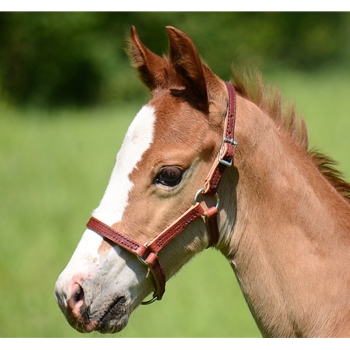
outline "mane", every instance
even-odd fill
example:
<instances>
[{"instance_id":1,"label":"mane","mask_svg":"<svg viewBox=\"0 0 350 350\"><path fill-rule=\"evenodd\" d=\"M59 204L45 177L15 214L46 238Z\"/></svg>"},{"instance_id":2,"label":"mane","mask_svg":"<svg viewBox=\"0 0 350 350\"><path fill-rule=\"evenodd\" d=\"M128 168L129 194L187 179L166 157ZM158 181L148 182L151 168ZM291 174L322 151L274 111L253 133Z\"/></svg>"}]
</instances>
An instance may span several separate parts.
<instances>
[{"instance_id":1,"label":"mane","mask_svg":"<svg viewBox=\"0 0 350 350\"><path fill-rule=\"evenodd\" d=\"M308 133L304 119L296 113L295 104L290 104L283 108L281 101L281 95L279 90L274 87L263 85L261 73L235 67L232 68L233 76L232 82L237 92L243 97L254 103L272 118L278 126L282 127L286 130L297 145L303 149L313 162L320 172L337 191L350 203L350 183L346 182L342 173L335 167L339 164L335 160L314 149L309 150Z\"/></svg>"}]
</instances>

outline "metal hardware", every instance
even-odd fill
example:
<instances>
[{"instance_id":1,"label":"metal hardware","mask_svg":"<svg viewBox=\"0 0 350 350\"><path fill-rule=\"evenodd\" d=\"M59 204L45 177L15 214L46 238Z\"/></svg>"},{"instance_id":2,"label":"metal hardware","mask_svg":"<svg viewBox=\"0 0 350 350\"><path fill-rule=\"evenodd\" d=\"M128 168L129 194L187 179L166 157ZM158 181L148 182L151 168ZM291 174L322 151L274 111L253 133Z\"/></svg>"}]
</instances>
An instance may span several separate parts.
<instances>
[{"instance_id":1,"label":"metal hardware","mask_svg":"<svg viewBox=\"0 0 350 350\"><path fill-rule=\"evenodd\" d=\"M140 262L144 265L148 267L151 264L149 263L139 255L136 255L136 256ZM149 247L147 246L151 243L149 242L145 242L144 245L147 249Z\"/></svg>"},{"instance_id":2,"label":"metal hardware","mask_svg":"<svg viewBox=\"0 0 350 350\"><path fill-rule=\"evenodd\" d=\"M223 138L223 143L229 143L235 146L235 148L238 144L238 142L233 139Z\"/></svg>"},{"instance_id":3,"label":"metal hardware","mask_svg":"<svg viewBox=\"0 0 350 350\"><path fill-rule=\"evenodd\" d=\"M200 188L202 189L198 190L194 197L194 204L195 204L199 203L198 196L204 193L205 189L206 188ZM215 206L217 210L219 208L220 200L218 192L216 192L215 195L216 201L216 205Z\"/></svg>"},{"instance_id":4,"label":"metal hardware","mask_svg":"<svg viewBox=\"0 0 350 350\"><path fill-rule=\"evenodd\" d=\"M230 162L229 162L221 158L222 152L223 147L225 143L228 143L234 146L235 147L237 147L238 143L238 142L233 139L234 138L230 139L225 137L222 142L218 156L219 163L220 163L226 166L231 167L233 163L233 162L232 158Z\"/></svg>"},{"instance_id":5,"label":"metal hardware","mask_svg":"<svg viewBox=\"0 0 350 350\"><path fill-rule=\"evenodd\" d=\"M149 263L139 255L136 255L136 256L141 263L147 267L148 267L148 271L150 271L150 266L151 264ZM158 299L158 295L154 295L150 300L141 302L141 305L148 305L154 302ZM144 243L144 246L147 248L150 243L151 242L148 242Z\"/></svg>"},{"instance_id":6,"label":"metal hardware","mask_svg":"<svg viewBox=\"0 0 350 350\"><path fill-rule=\"evenodd\" d=\"M158 299L158 295L156 295L151 298L153 299L149 299L151 300L141 302L141 305L148 305L152 303Z\"/></svg>"},{"instance_id":7,"label":"metal hardware","mask_svg":"<svg viewBox=\"0 0 350 350\"><path fill-rule=\"evenodd\" d=\"M148 267L150 264L144 260L141 256L137 255L136 255L139 261L144 265Z\"/></svg>"}]
</instances>

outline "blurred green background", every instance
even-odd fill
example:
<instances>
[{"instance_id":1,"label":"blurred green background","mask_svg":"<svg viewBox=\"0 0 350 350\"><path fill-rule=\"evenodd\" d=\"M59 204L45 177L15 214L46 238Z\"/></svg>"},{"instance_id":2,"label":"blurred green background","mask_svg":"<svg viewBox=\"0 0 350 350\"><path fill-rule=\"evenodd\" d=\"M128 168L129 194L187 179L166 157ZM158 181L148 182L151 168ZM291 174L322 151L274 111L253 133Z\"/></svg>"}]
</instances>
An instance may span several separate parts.
<instances>
[{"instance_id":1,"label":"blurred green background","mask_svg":"<svg viewBox=\"0 0 350 350\"><path fill-rule=\"evenodd\" d=\"M126 329L118 335L79 334L68 325L55 302L53 294L54 283L71 256L84 230L92 209L97 206L106 187L115 158L129 123L140 108L149 98L149 93L138 80L136 72L130 67L124 50L131 24L136 26L142 40L150 49L159 54L165 53L168 45L164 25L172 25L187 33L195 43L202 57L220 78L229 79L231 63L259 69L268 81L279 86L285 99L295 102L298 110L305 116L311 143L340 162L340 169L350 180L350 163L348 159L350 124L350 13L331 12L255 13L134 12L11 13L1 12L0 17L0 323L0 337L260 337L229 265L219 252L207 249L187 265L167 285L167 291L162 302L139 308L134 312Z\"/></svg>"}]
</instances>

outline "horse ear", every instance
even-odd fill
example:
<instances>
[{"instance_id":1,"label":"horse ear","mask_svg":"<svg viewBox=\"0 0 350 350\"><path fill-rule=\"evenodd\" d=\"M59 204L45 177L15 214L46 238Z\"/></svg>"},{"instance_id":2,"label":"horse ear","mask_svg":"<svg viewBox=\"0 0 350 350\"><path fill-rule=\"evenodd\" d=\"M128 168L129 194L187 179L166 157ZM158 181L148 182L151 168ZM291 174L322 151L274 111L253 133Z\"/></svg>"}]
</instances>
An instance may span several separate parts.
<instances>
[{"instance_id":1,"label":"horse ear","mask_svg":"<svg viewBox=\"0 0 350 350\"><path fill-rule=\"evenodd\" d=\"M133 25L131 28L131 33L129 42L129 46L127 51L131 61L134 67L138 69L141 79L148 88L152 91L157 87L165 86L166 82L166 68L164 59L154 53L144 46L139 37L136 29Z\"/></svg>"},{"instance_id":2,"label":"horse ear","mask_svg":"<svg viewBox=\"0 0 350 350\"><path fill-rule=\"evenodd\" d=\"M185 88L185 94L189 94L190 101L194 103L199 109L206 113L208 112L209 104L206 83L202 63L197 51L192 41L187 35L175 28L168 25L166 28L170 44L170 60L177 74Z\"/></svg>"}]
</instances>

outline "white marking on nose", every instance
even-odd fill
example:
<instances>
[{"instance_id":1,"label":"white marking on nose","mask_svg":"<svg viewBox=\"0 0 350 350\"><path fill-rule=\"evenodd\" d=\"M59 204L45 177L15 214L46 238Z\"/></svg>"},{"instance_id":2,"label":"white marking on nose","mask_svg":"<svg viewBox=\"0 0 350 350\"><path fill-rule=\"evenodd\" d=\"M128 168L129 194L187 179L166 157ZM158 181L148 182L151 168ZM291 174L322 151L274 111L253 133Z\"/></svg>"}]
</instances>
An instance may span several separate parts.
<instances>
[{"instance_id":1,"label":"white marking on nose","mask_svg":"<svg viewBox=\"0 0 350 350\"><path fill-rule=\"evenodd\" d=\"M56 290L65 292L66 298L71 296L73 287L75 282L80 282L81 279L88 279L94 272L94 270L98 268L99 261L98 260L99 255L98 253L98 249L102 242L102 237L91 230L86 229L77 247L66 268L63 270L56 283Z\"/></svg>"},{"instance_id":2,"label":"white marking on nose","mask_svg":"<svg viewBox=\"0 0 350 350\"><path fill-rule=\"evenodd\" d=\"M154 107L144 106L136 116L129 128L121 148L117 156L117 160L112 173L108 186L99 206L93 213L94 216L108 225L110 225L121 220L124 210L128 203L128 194L133 185L129 178L130 174L141 159L144 153L150 146L153 140L153 135L155 119ZM99 266L100 262L98 250L101 244L103 239L99 234L87 229L81 239L69 263L58 279L56 286L58 291L64 291L66 295L70 296L74 282L91 277ZM118 253L119 247L115 246L113 250ZM130 274L134 277L134 271ZM79 270L79 275L76 274Z\"/></svg>"},{"instance_id":3,"label":"white marking on nose","mask_svg":"<svg viewBox=\"0 0 350 350\"><path fill-rule=\"evenodd\" d=\"M128 203L128 195L134 184L130 180L129 176L153 141L155 118L156 120L154 107L148 106L144 106L135 117L128 130L121 148L116 159L116 163L112 172L110 180L104 195L98 208L93 212L93 216L110 226L115 223L121 221L124 211Z\"/></svg>"}]
</instances>

